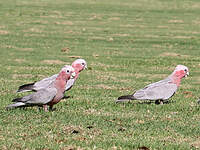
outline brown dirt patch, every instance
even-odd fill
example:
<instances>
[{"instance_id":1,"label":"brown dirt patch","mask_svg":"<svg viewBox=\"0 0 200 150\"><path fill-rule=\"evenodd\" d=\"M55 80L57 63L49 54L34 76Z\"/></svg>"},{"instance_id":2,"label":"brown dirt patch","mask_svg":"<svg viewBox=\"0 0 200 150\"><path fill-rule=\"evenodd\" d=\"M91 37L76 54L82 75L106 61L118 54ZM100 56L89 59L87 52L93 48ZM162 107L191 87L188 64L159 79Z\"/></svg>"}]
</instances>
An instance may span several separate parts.
<instances>
[{"instance_id":1,"label":"brown dirt patch","mask_svg":"<svg viewBox=\"0 0 200 150\"><path fill-rule=\"evenodd\" d=\"M68 56L68 58L81 58L81 56Z\"/></svg>"},{"instance_id":2,"label":"brown dirt patch","mask_svg":"<svg viewBox=\"0 0 200 150\"><path fill-rule=\"evenodd\" d=\"M69 47L65 47L61 49L61 53L62 52L68 53L70 50L70 48Z\"/></svg>"}]
</instances>

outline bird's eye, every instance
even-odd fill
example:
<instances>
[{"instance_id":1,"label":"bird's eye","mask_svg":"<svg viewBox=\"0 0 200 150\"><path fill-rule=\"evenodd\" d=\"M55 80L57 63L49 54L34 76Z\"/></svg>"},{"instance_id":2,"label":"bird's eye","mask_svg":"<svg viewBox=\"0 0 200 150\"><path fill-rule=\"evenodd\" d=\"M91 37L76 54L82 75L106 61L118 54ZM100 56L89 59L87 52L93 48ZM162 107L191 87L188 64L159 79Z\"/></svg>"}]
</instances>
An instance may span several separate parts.
<instances>
[{"instance_id":1,"label":"bird's eye","mask_svg":"<svg viewBox=\"0 0 200 150\"><path fill-rule=\"evenodd\" d=\"M187 69L183 70L186 72L187 72Z\"/></svg>"},{"instance_id":2,"label":"bird's eye","mask_svg":"<svg viewBox=\"0 0 200 150\"><path fill-rule=\"evenodd\" d=\"M67 74L68 73L71 71L67 70Z\"/></svg>"},{"instance_id":3,"label":"bird's eye","mask_svg":"<svg viewBox=\"0 0 200 150\"><path fill-rule=\"evenodd\" d=\"M83 62L82 65L85 65Z\"/></svg>"}]
</instances>

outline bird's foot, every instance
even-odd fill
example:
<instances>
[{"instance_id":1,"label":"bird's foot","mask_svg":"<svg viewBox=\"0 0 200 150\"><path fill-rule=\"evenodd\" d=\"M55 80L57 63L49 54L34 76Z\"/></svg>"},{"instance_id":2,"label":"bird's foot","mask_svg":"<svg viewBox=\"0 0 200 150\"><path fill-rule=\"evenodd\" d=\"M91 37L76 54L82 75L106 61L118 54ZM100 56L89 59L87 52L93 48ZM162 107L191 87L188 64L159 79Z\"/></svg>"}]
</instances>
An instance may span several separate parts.
<instances>
[{"instance_id":1,"label":"bird's foot","mask_svg":"<svg viewBox=\"0 0 200 150\"><path fill-rule=\"evenodd\" d=\"M43 105L43 108L45 112L48 112L48 108L47 105Z\"/></svg>"},{"instance_id":2,"label":"bird's foot","mask_svg":"<svg viewBox=\"0 0 200 150\"><path fill-rule=\"evenodd\" d=\"M164 101L162 100L157 100L156 99L155 104L160 105L158 104L163 105L164 103Z\"/></svg>"}]
</instances>

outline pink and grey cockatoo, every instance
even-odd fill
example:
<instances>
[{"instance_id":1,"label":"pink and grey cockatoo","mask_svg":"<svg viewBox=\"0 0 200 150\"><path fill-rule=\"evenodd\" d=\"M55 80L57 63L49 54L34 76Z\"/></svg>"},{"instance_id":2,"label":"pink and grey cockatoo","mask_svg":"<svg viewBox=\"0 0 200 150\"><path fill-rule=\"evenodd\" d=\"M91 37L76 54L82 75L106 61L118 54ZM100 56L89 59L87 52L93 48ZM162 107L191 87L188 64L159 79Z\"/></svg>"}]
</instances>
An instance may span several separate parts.
<instances>
[{"instance_id":1,"label":"pink and grey cockatoo","mask_svg":"<svg viewBox=\"0 0 200 150\"><path fill-rule=\"evenodd\" d=\"M52 76L41 80L37 82L23 85L19 87L20 88L16 91L18 92L35 91L37 91L43 89L47 87L53 82L54 82L58 75L59 74L56 74ZM74 84L79 75L82 70L87 69L87 64L85 60L83 59L79 59L75 60L72 64L73 69L74 68L76 75L74 79L72 79L68 80L65 90L66 91L70 90Z\"/></svg>"},{"instance_id":2,"label":"pink and grey cockatoo","mask_svg":"<svg viewBox=\"0 0 200 150\"><path fill-rule=\"evenodd\" d=\"M50 109L52 109L54 104L56 104L63 98L66 86L67 81L71 78L74 78L76 74L74 69L73 67L68 65L61 69L60 73L58 75L54 81L49 85L45 88L38 90L38 91L26 96L19 98L14 99L11 101L16 103L12 104L11 104L7 106L7 109L10 109L20 107L39 106L43 106L44 110L47 111L47 105L51 106L50 107Z\"/></svg>"},{"instance_id":3,"label":"pink and grey cockatoo","mask_svg":"<svg viewBox=\"0 0 200 150\"><path fill-rule=\"evenodd\" d=\"M177 65L173 73L163 80L150 84L146 86L142 89L138 90L134 93L131 95L120 96L116 101L117 102L125 101L130 100L152 100L157 101L157 100L162 102L167 100L174 95L178 88L180 84L182 78L186 77L189 75L189 71L187 67L183 65Z\"/></svg>"}]
</instances>

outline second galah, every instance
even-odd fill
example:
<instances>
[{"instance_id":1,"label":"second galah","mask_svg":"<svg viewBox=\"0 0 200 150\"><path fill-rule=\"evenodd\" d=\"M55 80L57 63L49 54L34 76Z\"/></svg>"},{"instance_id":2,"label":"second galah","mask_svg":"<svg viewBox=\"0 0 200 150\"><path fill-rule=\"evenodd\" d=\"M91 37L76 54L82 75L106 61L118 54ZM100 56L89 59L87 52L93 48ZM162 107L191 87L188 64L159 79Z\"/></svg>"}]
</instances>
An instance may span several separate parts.
<instances>
[{"instance_id":1,"label":"second galah","mask_svg":"<svg viewBox=\"0 0 200 150\"><path fill-rule=\"evenodd\" d=\"M142 89L138 90L134 93L131 95L120 96L116 101L117 102L119 102L131 100L151 100L158 101L162 102L167 100L174 95L178 88L180 84L182 78L186 77L189 75L189 71L187 67L183 65L177 65L173 73L163 80L150 84L146 86Z\"/></svg>"},{"instance_id":2,"label":"second galah","mask_svg":"<svg viewBox=\"0 0 200 150\"><path fill-rule=\"evenodd\" d=\"M54 81L47 87L43 89L38 90L38 91L26 96L19 98L13 99L12 102L14 102L14 103L7 106L7 109L9 109L21 107L39 106L43 106L44 110L47 111L47 105L51 106L50 107L50 110L52 110L54 104L56 104L63 98L67 81L71 78L74 78L76 74L74 68L70 66L65 66L60 72Z\"/></svg>"},{"instance_id":3,"label":"second galah","mask_svg":"<svg viewBox=\"0 0 200 150\"><path fill-rule=\"evenodd\" d=\"M34 83L27 84L20 86L18 90L16 91L18 92L35 91L37 91L43 89L47 87L53 82L54 82L58 75L59 74L56 74L50 77L46 78L45 78L41 80ZM75 60L72 64L73 69L74 68L76 75L74 79L72 79L68 80L67 84L65 88L65 91L69 91L67 90L71 89L79 75L81 71L87 68L87 64L85 60L83 59L79 59ZM66 66L68 66L67 64Z\"/></svg>"}]
</instances>

